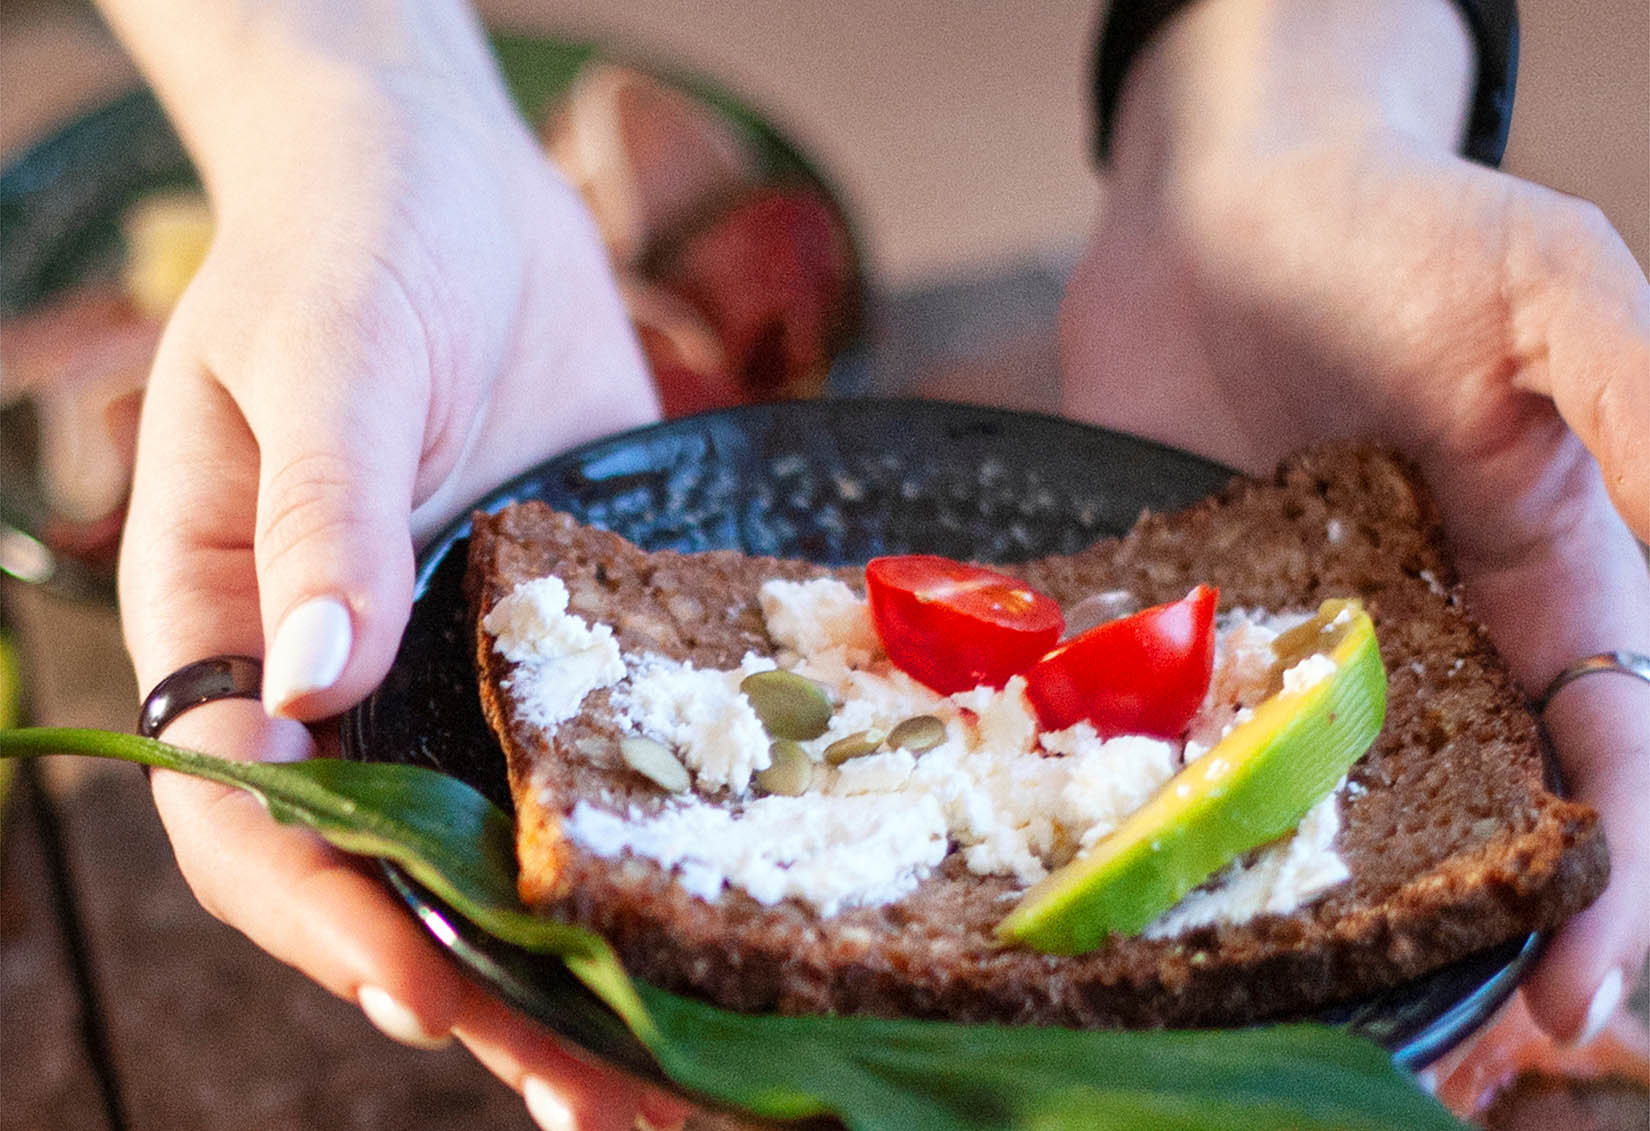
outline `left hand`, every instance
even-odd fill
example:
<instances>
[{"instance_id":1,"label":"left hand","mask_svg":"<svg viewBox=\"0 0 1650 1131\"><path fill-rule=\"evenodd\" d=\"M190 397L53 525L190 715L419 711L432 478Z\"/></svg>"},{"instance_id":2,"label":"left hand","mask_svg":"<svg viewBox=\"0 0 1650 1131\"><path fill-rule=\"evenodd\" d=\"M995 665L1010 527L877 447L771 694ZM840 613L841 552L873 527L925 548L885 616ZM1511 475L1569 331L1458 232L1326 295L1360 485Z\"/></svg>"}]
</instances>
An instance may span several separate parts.
<instances>
[{"instance_id":1,"label":"left hand","mask_svg":"<svg viewBox=\"0 0 1650 1131\"><path fill-rule=\"evenodd\" d=\"M411 603L415 544L483 491L555 450L656 417L653 391L595 228L575 192L557 176L508 103L478 33L454 4L451 39L428 47L429 65L339 59L330 34L230 35L234 60L200 44L201 59L251 75L238 99L177 98L199 114L186 128L218 221L211 249L167 324L147 388L120 573L123 626L140 683L147 688L184 664L221 652L264 656L265 708L240 700L210 703L177 719L167 741L243 761L309 757L326 734L295 723L332 718L377 685L392 662ZM582 1059L465 977L368 868L300 830L275 824L252 798L196 779L156 773L152 788L180 867L203 907L343 999L356 1001L386 1033L422 1046L456 1035L549 1126L620 1131L642 1111L658 1125L681 1119L683 1103ZM278 25L288 9L263 1L241 14L247 26ZM192 12L194 26L238 19L217 0ZM383 29L367 20L363 40L376 45ZM342 5L341 22L369 13Z\"/></svg>"}]
</instances>

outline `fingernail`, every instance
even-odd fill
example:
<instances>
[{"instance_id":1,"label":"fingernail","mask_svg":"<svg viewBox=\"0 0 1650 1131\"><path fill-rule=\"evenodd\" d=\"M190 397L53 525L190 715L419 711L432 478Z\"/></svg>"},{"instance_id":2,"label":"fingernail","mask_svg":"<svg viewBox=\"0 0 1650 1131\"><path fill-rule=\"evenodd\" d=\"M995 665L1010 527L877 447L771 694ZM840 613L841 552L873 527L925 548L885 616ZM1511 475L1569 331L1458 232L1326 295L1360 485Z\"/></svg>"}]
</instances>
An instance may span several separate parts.
<instances>
[{"instance_id":1,"label":"fingernail","mask_svg":"<svg viewBox=\"0 0 1650 1131\"><path fill-rule=\"evenodd\" d=\"M686 1123L686 1115L673 1119L667 1123L657 1123L650 1119L644 1113L638 1112L634 1119L634 1131L682 1131Z\"/></svg>"},{"instance_id":2,"label":"fingernail","mask_svg":"<svg viewBox=\"0 0 1650 1131\"><path fill-rule=\"evenodd\" d=\"M567 1101L542 1078L530 1075L523 1079L522 1094L528 1113L542 1131L578 1131L574 1113Z\"/></svg>"},{"instance_id":3,"label":"fingernail","mask_svg":"<svg viewBox=\"0 0 1650 1131\"><path fill-rule=\"evenodd\" d=\"M384 1034L397 1042L416 1048L431 1050L441 1048L451 1043L451 1033L433 1034L427 1031L416 1014L386 991L376 986L363 986L358 993L358 1004L368 1019Z\"/></svg>"},{"instance_id":4,"label":"fingernail","mask_svg":"<svg viewBox=\"0 0 1650 1131\"><path fill-rule=\"evenodd\" d=\"M1581 1030L1569 1044L1576 1047L1585 1045L1598 1036L1620 1005L1624 990L1623 974L1619 968L1612 968L1606 975L1596 991L1588 1007Z\"/></svg>"},{"instance_id":5,"label":"fingernail","mask_svg":"<svg viewBox=\"0 0 1650 1131\"><path fill-rule=\"evenodd\" d=\"M265 660L263 698L267 712L276 714L302 695L330 687L341 674L348 659L352 643L352 624L348 608L337 598L324 596L309 599L292 609L279 625Z\"/></svg>"},{"instance_id":6,"label":"fingernail","mask_svg":"<svg viewBox=\"0 0 1650 1131\"><path fill-rule=\"evenodd\" d=\"M1419 1086L1430 1095L1436 1096L1438 1084L1437 1072L1429 1068L1417 1073L1414 1079Z\"/></svg>"}]
</instances>

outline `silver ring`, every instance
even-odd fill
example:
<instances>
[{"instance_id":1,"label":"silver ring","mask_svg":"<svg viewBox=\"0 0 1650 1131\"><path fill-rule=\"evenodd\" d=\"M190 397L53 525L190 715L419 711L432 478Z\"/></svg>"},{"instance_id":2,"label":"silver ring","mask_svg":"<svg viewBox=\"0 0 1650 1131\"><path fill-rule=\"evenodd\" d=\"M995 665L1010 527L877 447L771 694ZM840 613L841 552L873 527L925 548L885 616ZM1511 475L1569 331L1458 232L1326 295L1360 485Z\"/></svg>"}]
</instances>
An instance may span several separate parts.
<instances>
[{"instance_id":1,"label":"silver ring","mask_svg":"<svg viewBox=\"0 0 1650 1131\"><path fill-rule=\"evenodd\" d=\"M1583 676L1598 673L1609 672L1633 676L1650 683L1650 656L1624 651L1597 654L1578 660L1556 676L1549 684L1536 703L1538 710L1544 710L1558 691L1571 682Z\"/></svg>"},{"instance_id":2,"label":"silver ring","mask_svg":"<svg viewBox=\"0 0 1650 1131\"><path fill-rule=\"evenodd\" d=\"M260 698L262 681L261 661L253 657L237 655L219 655L188 664L162 679L144 699L139 715L138 734L155 739L181 715L200 705L227 698Z\"/></svg>"}]
</instances>

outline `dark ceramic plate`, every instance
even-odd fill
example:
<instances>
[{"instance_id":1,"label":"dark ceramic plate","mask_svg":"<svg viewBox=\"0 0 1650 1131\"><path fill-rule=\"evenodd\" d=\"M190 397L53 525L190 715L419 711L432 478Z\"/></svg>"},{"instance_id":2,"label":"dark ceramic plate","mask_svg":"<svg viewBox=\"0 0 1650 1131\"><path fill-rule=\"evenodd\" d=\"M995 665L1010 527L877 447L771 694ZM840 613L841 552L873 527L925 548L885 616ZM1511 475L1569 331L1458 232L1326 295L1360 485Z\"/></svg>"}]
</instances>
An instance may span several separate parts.
<instances>
[{"instance_id":1,"label":"dark ceramic plate","mask_svg":"<svg viewBox=\"0 0 1650 1131\"><path fill-rule=\"evenodd\" d=\"M1197 457L1127 436L1048 417L930 402L838 400L743 408L675 421L590 444L551 460L477 503L487 511L521 499L539 499L654 550L731 548L837 564L859 562L880 553L925 552L994 562L1076 551L1103 536L1125 532L1143 508L1172 509L1191 503L1225 484L1231 471ZM459 523L422 556L414 611L396 661L382 687L348 717L344 740L350 757L429 765L467 781L508 811L511 805L499 749L479 710L462 592L468 523ZM619 1021L556 963L482 935L390 866L391 883L454 958L510 1002L592 1053L645 1078L660 1078L650 1056ZM1383 995L1323 1014L1387 1047L1401 1067L1419 1069L1480 1025L1510 993L1539 946L1534 935Z\"/></svg>"}]
</instances>

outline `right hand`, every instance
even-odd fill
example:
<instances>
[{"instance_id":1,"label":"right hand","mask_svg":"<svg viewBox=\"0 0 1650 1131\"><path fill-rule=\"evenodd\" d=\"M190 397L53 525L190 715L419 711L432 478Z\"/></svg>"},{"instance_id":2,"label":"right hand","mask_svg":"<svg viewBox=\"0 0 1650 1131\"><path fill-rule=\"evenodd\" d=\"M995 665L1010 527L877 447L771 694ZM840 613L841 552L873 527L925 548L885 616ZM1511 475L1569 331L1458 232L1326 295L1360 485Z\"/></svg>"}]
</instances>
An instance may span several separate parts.
<instances>
[{"instance_id":1,"label":"right hand","mask_svg":"<svg viewBox=\"0 0 1650 1131\"><path fill-rule=\"evenodd\" d=\"M284 93L251 98L238 136L195 145L215 210L218 236L164 332L147 391L120 574L122 622L140 683L146 689L183 664L222 652L266 657L265 709L239 700L192 710L167 731L166 740L239 760L303 758L318 750L305 721L328 719L360 700L388 670L410 608L414 543L491 485L570 444L654 419L655 398L595 231L577 197L557 176L509 107L495 76L417 76L404 67L378 82L338 82L324 64ZM530 1109L545 1126L628 1129L639 1111L660 1126L682 1118L682 1105L569 1055L546 1034L467 981L369 871L308 833L277 825L249 796L198 780L156 773L153 792L183 872L204 908L341 997L362 1003L382 1029L417 1044L456 1034L507 1084L526 1091Z\"/></svg>"},{"instance_id":2,"label":"right hand","mask_svg":"<svg viewBox=\"0 0 1650 1131\"><path fill-rule=\"evenodd\" d=\"M1650 283L1597 208L1459 158L1454 151L1469 57L1456 10L1439 0L1411 0L1401 11L1344 0L1210 0L1187 7L1138 60L1121 107L1102 218L1068 289L1061 323L1068 414L1191 449L1261 475L1291 449L1351 437L1407 452L1433 489L1467 603L1532 698L1574 659L1608 650L1650 651L1650 574L1635 535L1650 535ZM1610 848L1611 882L1596 902L1557 933L1522 991L1535 1020L1558 1039L1577 1040L1598 1029L1632 986L1650 950L1650 835L1641 810L1650 790L1650 686L1620 677L1576 681L1542 715L1571 795L1598 810Z\"/></svg>"}]
</instances>

